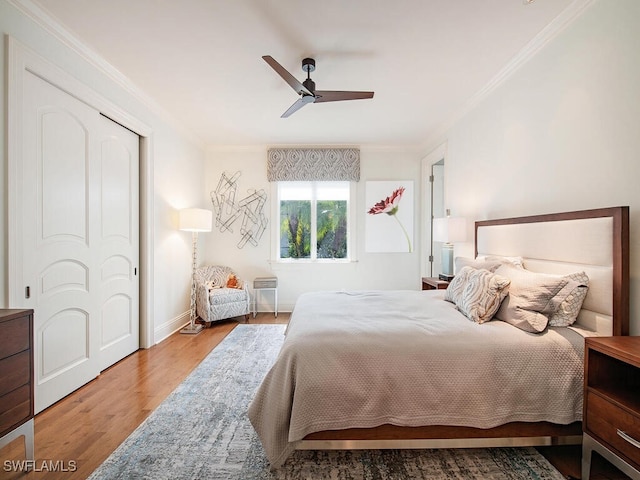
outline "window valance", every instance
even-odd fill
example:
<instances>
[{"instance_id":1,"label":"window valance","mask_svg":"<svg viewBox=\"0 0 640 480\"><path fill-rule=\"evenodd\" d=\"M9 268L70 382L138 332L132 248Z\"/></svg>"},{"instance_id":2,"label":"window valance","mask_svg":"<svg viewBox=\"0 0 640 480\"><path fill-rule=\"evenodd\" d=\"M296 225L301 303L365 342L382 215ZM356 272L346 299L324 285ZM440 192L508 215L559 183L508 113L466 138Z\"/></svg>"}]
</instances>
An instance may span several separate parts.
<instances>
[{"instance_id":1,"label":"window valance","mask_svg":"<svg viewBox=\"0 0 640 480\"><path fill-rule=\"evenodd\" d=\"M269 182L278 181L360 181L360 162L359 149L353 148L274 148L268 150L268 157L267 174Z\"/></svg>"}]
</instances>

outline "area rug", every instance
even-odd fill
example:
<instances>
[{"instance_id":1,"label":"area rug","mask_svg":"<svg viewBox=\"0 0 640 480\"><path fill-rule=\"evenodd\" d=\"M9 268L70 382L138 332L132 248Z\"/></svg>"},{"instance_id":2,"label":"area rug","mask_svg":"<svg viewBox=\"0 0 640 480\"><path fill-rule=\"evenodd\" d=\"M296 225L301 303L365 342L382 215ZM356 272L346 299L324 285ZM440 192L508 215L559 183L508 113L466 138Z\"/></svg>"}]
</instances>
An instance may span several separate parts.
<instances>
[{"instance_id":1,"label":"area rug","mask_svg":"<svg viewBox=\"0 0 640 480\"><path fill-rule=\"evenodd\" d=\"M131 435L91 475L90 479L146 479L303 480L334 480L471 479L526 479L563 480L563 476L533 448L456 449L341 451L297 451L277 471L270 471L263 449L246 415L247 408L258 386L277 356L284 337L284 325L255 325L241 324L236 327Z\"/></svg>"}]
</instances>

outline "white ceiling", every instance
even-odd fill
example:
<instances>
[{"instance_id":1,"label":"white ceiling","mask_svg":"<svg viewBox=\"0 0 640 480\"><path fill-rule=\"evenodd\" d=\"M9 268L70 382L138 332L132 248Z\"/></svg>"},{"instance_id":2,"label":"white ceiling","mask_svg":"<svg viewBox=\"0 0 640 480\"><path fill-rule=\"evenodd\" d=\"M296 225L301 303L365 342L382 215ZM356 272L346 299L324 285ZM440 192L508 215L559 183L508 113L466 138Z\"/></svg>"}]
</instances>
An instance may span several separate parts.
<instances>
[{"instance_id":1,"label":"white ceiling","mask_svg":"<svg viewBox=\"0 0 640 480\"><path fill-rule=\"evenodd\" d=\"M520 0L231 0L33 0L89 48L98 53L181 124L208 145L340 144L402 146L420 146L492 81L537 36L566 9L571 9L572 0L537 0L529 5ZM271 55L302 82L301 58L314 57L318 66L311 76L320 90L375 90L374 99L308 105L287 119L279 118L298 96L260 57Z\"/></svg>"}]
</instances>

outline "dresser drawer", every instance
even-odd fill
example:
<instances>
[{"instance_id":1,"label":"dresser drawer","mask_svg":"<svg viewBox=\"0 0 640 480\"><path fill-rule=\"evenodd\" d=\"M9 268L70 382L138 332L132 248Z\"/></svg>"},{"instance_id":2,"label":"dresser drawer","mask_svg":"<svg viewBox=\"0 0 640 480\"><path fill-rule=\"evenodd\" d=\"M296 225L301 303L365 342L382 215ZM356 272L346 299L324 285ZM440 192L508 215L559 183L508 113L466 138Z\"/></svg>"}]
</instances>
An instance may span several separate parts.
<instances>
[{"instance_id":1,"label":"dresser drawer","mask_svg":"<svg viewBox=\"0 0 640 480\"><path fill-rule=\"evenodd\" d=\"M613 404L596 394L587 392L587 409L585 429L590 434L624 455L637 469L640 465L640 440L640 416L631 413ZM625 439L622 435L630 436L630 440ZM636 445L632 441L635 439Z\"/></svg>"},{"instance_id":2,"label":"dresser drawer","mask_svg":"<svg viewBox=\"0 0 640 480\"><path fill-rule=\"evenodd\" d=\"M32 414L31 395L30 385L25 385L1 397L0 398L0 437L9 431L17 427L30 418Z\"/></svg>"},{"instance_id":3,"label":"dresser drawer","mask_svg":"<svg viewBox=\"0 0 640 480\"><path fill-rule=\"evenodd\" d=\"M2 322L0 322L0 339L3 339L0 343L0 359L4 358L25 350L30 347L30 325L28 320L24 317Z\"/></svg>"},{"instance_id":4,"label":"dresser drawer","mask_svg":"<svg viewBox=\"0 0 640 480\"><path fill-rule=\"evenodd\" d=\"M7 358L0 360L0 396L10 392L15 389L30 382L31 374L31 361L30 351L27 350Z\"/></svg>"}]
</instances>

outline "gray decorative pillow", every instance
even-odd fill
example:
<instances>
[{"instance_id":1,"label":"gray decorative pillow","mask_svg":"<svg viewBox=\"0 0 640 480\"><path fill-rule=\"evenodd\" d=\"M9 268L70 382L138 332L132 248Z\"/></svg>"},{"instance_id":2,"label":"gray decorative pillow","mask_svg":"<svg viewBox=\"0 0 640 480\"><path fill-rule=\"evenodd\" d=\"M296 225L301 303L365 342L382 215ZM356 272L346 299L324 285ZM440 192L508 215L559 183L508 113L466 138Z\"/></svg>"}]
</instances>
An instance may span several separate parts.
<instances>
[{"instance_id":1,"label":"gray decorative pillow","mask_svg":"<svg viewBox=\"0 0 640 480\"><path fill-rule=\"evenodd\" d=\"M460 296L456 302L457 309L471 320L477 323L483 323L491 319L499 308L509 289L510 280L509 279L493 273L485 269L473 269L468 273L464 287ZM464 267L462 272L464 272L472 267Z\"/></svg>"},{"instance_id":2,"label":"gray decorative pillow","mask_svg":"<svg viewBox=\"0 0 640 480\"><path fill-rule=\"evenodd\" d=\"M588 291L589 283L589 279L585 272L576 272L562 277L579 282L576 287L565 299L554 313L549 317L549 326L565 327L573 324L576 320Z\"/></svg>"},{"instance_id":3,"label":"gray decorative pillow","mask_svg":"<svg viewBox=\"0 0 640 480\"><path fill-rule=\"evenodd\" d=\"M537 273L511 266L503 265L497 270L497 274L505 276L511 280L509 294L502 303L495 317L525 331L533 333L539 333L545 330L549 322L549 318L560 306L579 284L574 280L562 277Z\"/></svg>"},{"instance_id":4,"label":"gray decorative pillow","mask_svg":"<svg viewBox=\"0 0 640 480\"><path fill-rule=\"evenodd\" d=\"M475 269L485 269L494 272L503 263L499 261L493 261L474 259L466 257L455 257L455 271L458 272L465 266L469 266Z\"/></svg>"}]
</instances>

